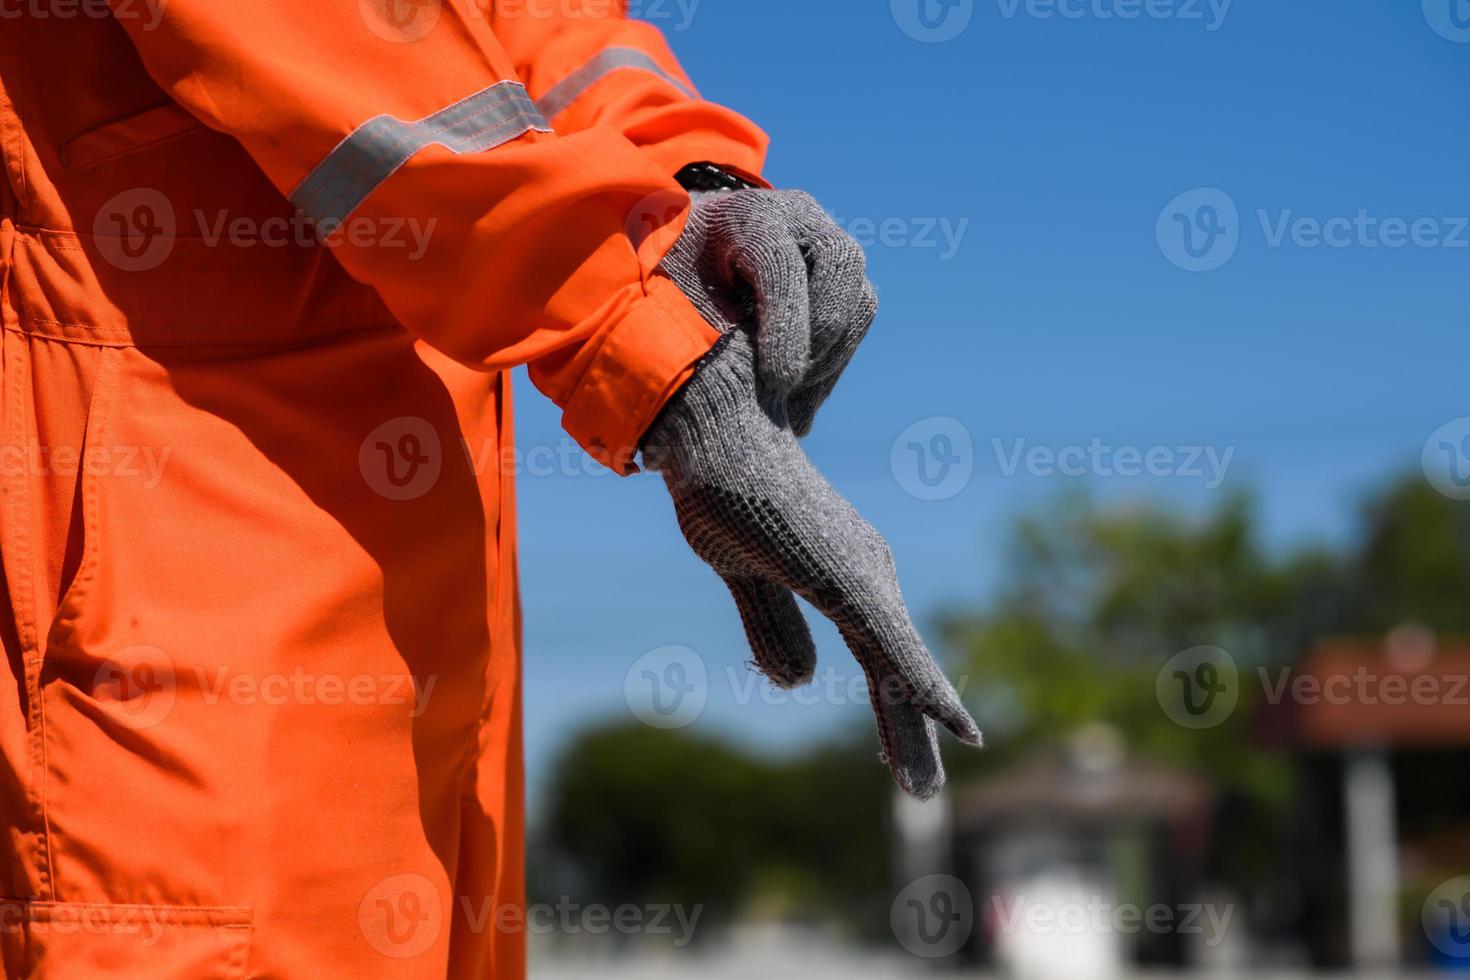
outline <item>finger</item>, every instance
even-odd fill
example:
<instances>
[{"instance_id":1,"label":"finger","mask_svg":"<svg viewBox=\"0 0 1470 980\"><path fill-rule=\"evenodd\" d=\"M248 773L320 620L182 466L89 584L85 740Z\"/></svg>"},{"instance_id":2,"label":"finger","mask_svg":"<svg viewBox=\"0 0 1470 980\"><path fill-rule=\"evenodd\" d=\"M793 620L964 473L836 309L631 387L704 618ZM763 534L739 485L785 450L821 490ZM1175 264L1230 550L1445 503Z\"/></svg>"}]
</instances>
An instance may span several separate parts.
<instances>
[{"instance_id":1,"label":"finger","mask_svg":"<svg viewBox=\"0 0 1470 980\"><path fill-rule=\"evenodd\" d=\"M830 395L844 371L872 326L877 312L877 296L871 283L864 279L861 285L861 296L853 308L852 318L838 340L816 358L806 380L794 391L788 403L789 415L793 430L798 437L809 433L817 411Z\"/></svg>"},{"instance_id":2,"label":"finger","mask_svg":"<svg viewBox=\"0 0 1470 980\"><path fill-rule=\"evenodd\" d=\"M901 701L893 701L873 692L882 688L869 678L869 688L884 760L888 764L898 785L907 793L921 800L931 799L943 786L946 779L933 723L913 706Z\"/></svg>"},{"instance_id":3,"label":"finger","mask_svg":"<svg viewBox=\"0 0 1470 980\"><path fill-rule=\"evenodd\" d=\"M764 675L780 687L791 688L810 682L815 670L816 650L807 624L792 593L788 589L757 578L732 576L723 578L737 605L756 664Z\"/></svg>"},{"instance_id":4,"label":"finger","mask_svg":"<svg viewBox=\"0 0 1470 980\"><path fill-rule=\"evenodd\" d=\"M947 727L964 742L979 745L980 733L913 628L897 582L891 551L884 540L817 471L790 431L761 413L745 419L741 439L760 448L759 453L781 477L773 481L760 472L747 473L735 466L728 475L738 482L732 486L703 485L697 498L685 499L675 479L671 486L681 527L695 552L728 577L732 573L777 583L809 601L838 627L851 651L872 679L896 678L904 700ZM749 477L749 485L737 485L742 477Z\"/></svg>"},{"instance_id":5,"label":"finger","mask_svg":"<svg viewBox=\"0 0 1470 980\"><path fill-rule=\"evenodd\" d=\"M978 747L984 742L978 727L914 629L900 598L895 603L886 596L865 596L834 609L834 620L855 658L859 661L870 680L877 678L880 685L879 696L888 702L907 704L941 724L963 742Z\"/></svg>"},{"instance_id":6,"label":"finger","mask_svg":"<svg viewBox=\"0 0 1470 980\"><path fill-rule=\"evenodd\" d=\"M731 255L736 270L754 292L758 320L757 359L761 377L771 394L781 398L789 395L807 374L810 363L811 322L806 260L796 242L771 236L764 240L742 245Z\"/></svg>"},{"instance_id":7,"label":"finger","mask_svg":"<svg viewBox=\"0 0 1470 980\"><path fill-rule=\"evenodd\" d=\"M783 470L790 480L790 496L764 509L761 518L779 543L779 555L767 556L754 549L751 558L764 558L762 574L802 595L837 626L848 646L870 677L898 684L900 696L922 712L940 723L966 744L981 745L981 733L916 631L899 588L891 551L884 539L822 478L788 433ZM834 534L842 540L841 548L833 545Z\"/></svg>"},{"instance_id":8,"label":"finger","mask_svg":"<svg viewBox=\"0 0 1470 980\"><path fill-rule=\"evenodd\" d=\"M876 312L876 299L867 276L866 254L854 239L834 228L804 243L803 248L809 268L809 298L811 310L811 354L814 365L820 364L831 349L842 346L850 333L865 333Z\"/></svg>"},{"instance_id":9,"label":"finger","mask_svg":"<svg viewBox=\"0 0 1470 980\"><path fill-rule=\"evenodd\" d=\"M785 223L802 237L808 239L836 234L847 235L835 219L812 194L801 190L781 191L778 199Z\"/></svg>"},{"instance_id":10,"label":"finger","mask_svg":"<svg viewBox=\"0 0 1470 980\"><path fill-rule=\"evenodd\" d=\"M907 636L890 640L880 639L877 655L892 673L900 696L924 714L945 727L961 741L972 746L982 746L983 737L972 717L913 627L910 622L906 627Z\"/></svg>"}]
</instances>

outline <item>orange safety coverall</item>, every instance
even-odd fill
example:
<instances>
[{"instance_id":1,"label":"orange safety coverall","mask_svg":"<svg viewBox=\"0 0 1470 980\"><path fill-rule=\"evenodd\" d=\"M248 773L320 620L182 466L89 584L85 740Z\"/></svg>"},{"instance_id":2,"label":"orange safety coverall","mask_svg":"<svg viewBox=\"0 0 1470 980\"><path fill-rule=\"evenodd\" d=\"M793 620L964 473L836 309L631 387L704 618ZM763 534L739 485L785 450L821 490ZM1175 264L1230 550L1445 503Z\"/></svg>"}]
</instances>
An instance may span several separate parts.
<instances>
[{"instance_id":1,"label":"orange safety coverall","mask_svg":"<svg viewBox=\"0 0 1470 980\"><path fill-rule=\"evenodd\" d=\"M671 177L685 164L707 160L758 178L766 140L747 120L699 99L654 28L627 20L613 0L312 0L71 0L0 0L0 492L0 638L0 977L522 977L525 967L518 625L507 368L527 362L534 382L564 409L566 429L597 458L628 472L634 442L714 339L710 327L654 268L681 228L687 200Z\"/></svg>"}]
</instances>

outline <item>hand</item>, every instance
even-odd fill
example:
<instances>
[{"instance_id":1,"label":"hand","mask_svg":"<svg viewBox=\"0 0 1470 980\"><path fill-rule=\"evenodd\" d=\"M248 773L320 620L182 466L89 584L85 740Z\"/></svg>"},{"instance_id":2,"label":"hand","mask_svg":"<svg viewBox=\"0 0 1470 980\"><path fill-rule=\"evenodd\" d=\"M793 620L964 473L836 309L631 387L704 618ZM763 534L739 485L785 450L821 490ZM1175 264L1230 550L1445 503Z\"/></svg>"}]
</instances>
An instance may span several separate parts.
<instances>
[{"instance_id":1,"label":"hand","mask_svg":"<svg viewBox=\"0 0 1470 980\"><path fill-rule=\"evenodd\" d=\"M661 267L715 326L725 331L752 318L758 322L757 351L763 390L786 405L791 427L799 437L809 432L816 411L827 398L873 322L877 308L876 293L866 274L866 259L861 246L829 217L811 196L802 192L753 190L692 192L693 206L686 228Z\"/></svg>"},{"instance_id":2,"label":"hand","mask_svg":"<svg viewBox=\"0 0 1470 980\"><path fill-rule=\"evenodd\" d=\"M800 595L835 623L865 673L884 756L902 789L924 800L934 795L945 782L934 722L939 722L967 744L980 745L981 734L916 632L902 599L888 543L815 471L778 408L758 400L757 357L747 330L729 332L657 420L644 439L644 462L665 477L681 528L692 549L721 576L736 601L757 666L778 686L794 687L812 680L816 649L794 595Z\"/></svg>"}]
</instances>

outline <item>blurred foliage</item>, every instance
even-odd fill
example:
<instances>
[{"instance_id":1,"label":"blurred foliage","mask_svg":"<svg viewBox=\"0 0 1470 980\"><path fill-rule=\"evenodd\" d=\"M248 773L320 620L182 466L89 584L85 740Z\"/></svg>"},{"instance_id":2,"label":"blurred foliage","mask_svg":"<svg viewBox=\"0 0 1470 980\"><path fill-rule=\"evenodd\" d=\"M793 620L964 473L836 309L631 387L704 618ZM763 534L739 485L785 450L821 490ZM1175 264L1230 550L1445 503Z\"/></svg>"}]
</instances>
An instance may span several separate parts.
<instances>
[{"instance_id":1,"label":"blurred foliage","mask_svg":"<svg viewBox=\"0 0 1470 980\"><path fill-rule=\"evenodd\" d=\"M1012 581L988 613L955 613L944 620L948 645L968 652L964 672L971 686L970 700L985 721L989 742L999 755L1057 741L1088 721L1115 725L1135 753L1205 771L1221 785L1267 800L1285 791L1287 774L1270 755L1249 752L1249 703L1218 728L1184 734L1159 708L1154 688L1158 671L1173 654L1203 644L1226 648L1243 673L1296 652L1290 639L1297 596L1334 575L1333 562L1320 555L1276 564L1255 540L1248 501L1234 497L1198 520L1148 507L1108 510L1077 496L1019 524L1006 565Z\"/></svg>"},{"instance_id":2,"label":"blurred foliage","mask_svg":"<svg viewBox=\"0 0 1470 980\"><path fill-rule=\"evenodd\" d=\"M1420 480L1408 480L1369 506L1364 547L1352 561L1352 612L1342 626L1351 632L1382 631L1406 621L1418 622L1444 633L1470 633L1470 514L1470 504L1449 501Z\"/></svg>"},{"instance_id":3,"label":"blurred foliage","mask_svg":"<svg viewBox=\"0 0 1470 980\"><path fill-rule=\"evenodd\" d=\"M1139 740L1163 723L1165 734L1178 734L1153 707L1152 677L1169 655L1208 643L1226 648L1243 668L1288 665L1318 641L1336 636L1377 636L1411 621L1445 633L1470 632L1470 506L1441 497L1419 479L1405 479L1368 503L1356 544L1337 550L1317 546L1275 554L1261 543L1248 499L1236 496L1197 519L1147 506L1105 510L1086 498L1069 498L1018 524L1006 565L1011 583L986 613L955 613L944 618L946 640L969 653L966 672L977 686L976 705L988 698L1016 736L1032 738L1089 720L1108 720Z\"/></svg>"},{"instance_id":4,"label":"blurred foliage","mask_svg":"<svg viewBox=\"0 0 1470 980\"><path fill-rule=\"evenodd\" d=\"M871 747L828 745L794 760L763 760L685 731L662 731L633 723L586 731L560 758L548 795L550 802L532 858L542 871L533 882L534 899L571 893L583 901L607 904L665 902L704 906L702 921L728 920L734 913L801 921L812 909L850 908L854 896L881 892L889 882L883 818L890 795L890 780Z\"/></svg>"},{"instance_id":5,"label":"blurred foliage","mask_svg":"<svg viewBox=\"0 0 1470 980\"><path fill-rule=\"evenodd\" d=\"M1263 747L1251 732L1255 669L1287 667L1321 640L1342 635L1376 636L1409 621L1446 633L1470 630L1470 505L1449 501L1418 479L1404 479L1368 502L1357 534L1344 546L1271 550L1262 540L1249 498L1232 496L1202 515L1189 516L1152 506L1105 507L1081 496L1054 500L1016 526L1007 555L1008 586L982 611L952 611L940 618L945 647L959 655L949 666L987 735L987 753L950 752L950 772L960 781L992 771L1028 751L1064 739L1085 722L1107 721L1124 733L1131 752L1203 772L1221 791L1223 821L1213 864L1220 877L1251 881L1280 855L1280 822L1294 788L1291 759ZM870 733L786 761L760 760L712 739L631 725L588 731L566 750L553 775L535 861L540 890L605 902L672 901L703 904L711 920L770 909L798 919L802 909L838 910L870 925L886 917L888 776L874 761ZM1155 700L1155 675L1169 656L1196 645L1220 645L1234 657L1246 681L1239 710L1217 728L1187 733L1168 720Z\"/></svg>"},{"instance_id":6,"label":"blurred foliage","mask_svg":"<svg viewBox=\"0 0 1470 980\"><path fill-rule=\"evenodd\" d=\"M1105 721L1123 733L1132 752L1203 773L1221 792L1222 816L1212 862L1217 876L1244 884L1268 875L1282 854L1281 821L1297 787L1292 758L1263 746L1253 731L1263 693L1258 671L1286 668L1323 640L1344 636L1379 637L1393 628L1411 622L1445 633L1465 632L1470 620L1470 505L1449 501L1418 478L1404 478L1370 501L1363 510L1358 533L1343 548L1311 547L1273 551L1264 544L1248 498L1235 496L1196 518L1149 506L1107 509L1084 497L1066 498L1018 524L1008 556L1009 585L987 611L944 616L946 645L967 652L963 672L971 686L966 699L984 720L993 763L1065 736L1086 722ZM1157 672L1172 655L1201 644L1222 647L1235 659L1241 678L1241 704L1226 722L1214 728L1187 732L1170 721L1154 700Z\"/></svg>"}]
</instances>

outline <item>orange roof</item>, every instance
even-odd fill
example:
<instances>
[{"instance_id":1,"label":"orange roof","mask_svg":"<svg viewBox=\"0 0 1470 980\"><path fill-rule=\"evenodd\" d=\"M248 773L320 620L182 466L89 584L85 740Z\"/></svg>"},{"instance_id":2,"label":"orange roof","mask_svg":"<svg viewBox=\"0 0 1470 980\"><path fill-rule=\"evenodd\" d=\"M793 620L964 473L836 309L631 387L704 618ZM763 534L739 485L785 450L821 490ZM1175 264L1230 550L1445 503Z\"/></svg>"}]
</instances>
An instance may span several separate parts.
<instances>
[{"instance_id":1,"label":"orange roof","mask_svg":"<svg viewBox=\"0 0 1470 980\"><path fill-rule=\"evenodd\" d=\"M1264 701L1259 729L1265 740L1315 748L1470 746L1470 644L1442 645L1404 655L1377 641L1344 640L1325 643L1288 671L1266 671L1261 677Z\"/></svg>"}]
</instances>

